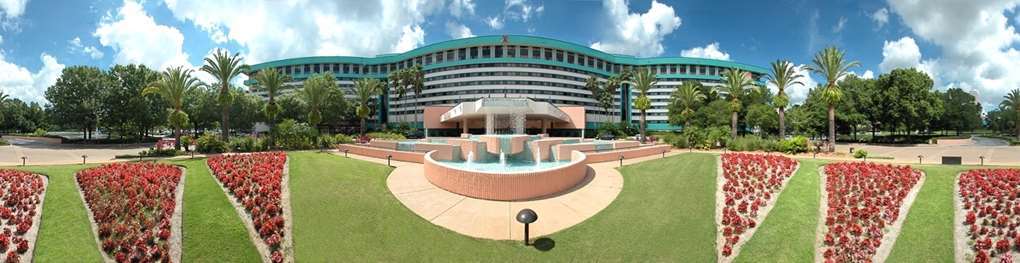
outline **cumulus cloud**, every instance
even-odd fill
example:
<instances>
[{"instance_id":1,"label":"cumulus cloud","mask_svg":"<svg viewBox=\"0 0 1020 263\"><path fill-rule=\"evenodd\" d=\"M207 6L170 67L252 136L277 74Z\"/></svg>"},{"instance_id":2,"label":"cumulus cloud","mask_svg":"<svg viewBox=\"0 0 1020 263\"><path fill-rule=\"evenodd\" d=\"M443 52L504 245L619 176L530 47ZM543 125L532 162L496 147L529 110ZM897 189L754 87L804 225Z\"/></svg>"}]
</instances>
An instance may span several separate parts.
<instances>
[{"instance_id":1,"label":"cumulus cloud","mask_svg":"<svg viewBox=\"0 0 1020 263\"><path fill-rule=\"evenodd\" d=\"M114 13L107 13L101 20L93 35L98 38L101 45L112 48L115 52L113 62L119 64L142 64L154 69L163 69L171 66L186 65L191 66L188 62L188 55L182 49L184 37L180 31L175 27L157 24L151 15L146 13L142 6L138 3L130 0L125 0L122 6Z\"/></svg>"},{"instance_id":2,"label":"cumulus cloud","mask_svg":"<svg viewBox=\"0 0 1020 263\"><path fill-rule=\"evenodd\" d=\"M1008 90L1020 88L1020 51L1015 47L1020 41L1020 35L1010 23L1007 14L1011 14L1020 2L1016 0L962 1L943 0L927 1L901 0L890 0L889 4L892 11L898 14L915 35L941 49L941 57L937 58L931 70L937 72L936 85L940 87L959 87L967 89L976 89L980 99L984 105L997 105Z\"/></svg>"},{"instance_id":3,"label":"cumulus cloud","mask_svg":"<svg viewBox=\"0 0 1020 263\"><path fill-rule=\"evenodd\" d=\"M53 56L43 53L39 56L42 63L42 68L33 73L24 67L8 62L4 57L3 53L0 53L0 90L14 98L32 102L46 103L44 95L45 90L56 82L65 66L57 61Z\"/></svg>"},{"instance_id":4,"label":"cumulus cloud","mask_svg":"<svg viewBox=\"0 0 1020 263\"><path fill-rule=\"evenodd\" d=\"M497 16L493 16L495 17L490 17L486 18L485 22L490 28L494 29L499 30L503 28L504 24L503 20L499 17Z\"/></svg>"},{"instance_id":5,"label":"cumulus cloud","mask_svg":"<svg viewBox=\"0 0 1020 263\"><path fill-rule=\"evenodd\" d=\"M237 43L245 49L247 63L257 63L290 57L324 55L346 55L369 56L380 54L407 51L423 44L425 32L422 28L427 16L444 10L444 1L430 0L407 1L395 0L373 1L349 0L330 2L308 0L292 1L255 1L233 0L216 1L194 0L166 0L166 5L178 20L190 21L211 35L222 34L229 40Z\"/></svg>"},{"instance_id":6,"label":"cumulus cloud","mask_svg":"<svg viewBox=\"0 0 1020 263\"><path fill-rule=\"evenodd\" d=\"M730 60L730 55L720 49L720 46L718 42L714 42L702 47L697 47L681 51L681 56L688 57L707 58L711 59L726 60Z\"/></svg>"},{"instance_id":7,"label":"cumulus cloud","mask_svg":"<svg viewBox=\"0 0 1020 263\"><path fill-rule=\"evenodd\" d=\"M810 71L806 65L802 64L800 65L794 65L794 73L804 76L798 80L804 84L802 85L796 84L788 86L785 91L790 100L791 105L802 103L807 97L810 90L818 85L818 82L813 79L810 74ZM771 83L767 83L767 88L774 94L778 91L778 87Z\"/></svg>"},{"instance_id":8,"label":"cumulus cloud","mask_svg":"<svg viewBox=\"0 0 1020 263\"><path fill-rule=\"evenodd\" d=\"M889 18L889 14L888 9L883 7L877 10L873 13L870 16L873 22L875 23L877 28L881 28L886 24L888 23Z\"/></svg>"},{"instance_id":9,"label":"cumulus cloud","mask_svg":"<svg viewBox=\"0 0 1020 263\"><path fill-rule=\"evenodd\" d=\"M87 55L93 59L101 59L104 55L104 53L94 46L88 45L84 45L79 37L75 37L75 38L69 41L69 48L71 51L71 53L79 54L83 54Z\"/></svg>"},{"instance_id":10,"label":"cumulus cloud","mask_svg":"<svg viewBox=\"0 0 1020 263\"><path fill-rule=\"evenodd\" d=\"M539 16L544 12L544 5L531 3L527 0L505 0L504 15L509 19L524 22L528 22L531 18Z\"/></svg>"},{"instance_id":11,"label":"cumulus cloud","mask_svg":"<svg viewBox=\"0 0 1020 263\"><path fill-rule=\"evenodd\" d=\"M10 19L19 17L24 13L28 0L0 0L0 10L5 18Z\"/></svg>"},{"instance_id":12,"label":"cumulus cloud","mask_svg":"<svg viewBox=\"0 0 1020 263\"><path fill-rule=\"evenodd\" d=\"M640 56L656 56L664 53L664 48L661 42L665 36L671 33L681 25L681 18L676 15L673 7L652 0L651 6L646 13L631 13L625 0L604 0L602 5L605 9L609 24L612 25L599 41L591 44L592 48L608 52Z\"/></svg>"},{"instance_id":13,"label":"cumulus cloud","mask_svg":"<svg viewBox=\"0 0 1020 263\"><path fill-rule=\"evenodd\" d=\"M464 25L453 21L448 21L446 24L446 28L448 35L452 38L464 38L476 36L472 33L471 29Z\"/></svg>"},{"instance_id":14,"label":"cumulus cloud","mask_svg":"<svg viewBox=\"0 0 1020 263\"><path fill-rule=\"evenodd\" d=\"M449 11L452 16L459 18L463 16L471 16L475 14L475 3L471 0L452 0L449 4Z\"/></svg>"},{"instance_id":15,"label":"cumulus cloud","mask_svg":"<svg viewBox=\"0 0 1020 263\"><path fill-rule=\"evenodd\" d=\"M861 76L861 78L866 79L875 79L874 72L870 70L866 70Z\"/></svg>"}]
</instances>

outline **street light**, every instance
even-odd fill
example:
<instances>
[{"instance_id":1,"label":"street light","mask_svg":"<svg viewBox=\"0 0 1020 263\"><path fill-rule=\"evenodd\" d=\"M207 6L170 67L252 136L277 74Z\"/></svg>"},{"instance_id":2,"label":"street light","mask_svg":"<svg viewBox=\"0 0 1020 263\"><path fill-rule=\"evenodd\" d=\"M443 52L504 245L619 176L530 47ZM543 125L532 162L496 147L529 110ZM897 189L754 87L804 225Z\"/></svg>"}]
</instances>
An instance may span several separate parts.
<instances>
[{"instance_id":1,"label":"street light","mask_svg":"<svg viewBox=\"0 0 1020 263\"><path fill-rule=\"evenodd\" d=\"M538 217L534 211L530 209L523 209L517 214L516 219L518 222L524 224L524 243L527 247L529 244L529 224L537 221Z\"/></svg>"}]
</instances>

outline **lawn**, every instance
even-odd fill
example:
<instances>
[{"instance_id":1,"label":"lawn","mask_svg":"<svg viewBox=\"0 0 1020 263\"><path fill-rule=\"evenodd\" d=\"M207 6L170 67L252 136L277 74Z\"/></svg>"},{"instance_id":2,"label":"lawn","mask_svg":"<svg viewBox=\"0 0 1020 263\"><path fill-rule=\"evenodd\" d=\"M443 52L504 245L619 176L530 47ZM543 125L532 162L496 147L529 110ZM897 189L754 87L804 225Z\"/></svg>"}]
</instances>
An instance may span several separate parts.
<instances>
[{"instance_id":1,"label":"lawn","mask_svg":"<svg viewBox=\"0 0 1020 263\"><path fill-rule=\"evenodd\" d=\"M954 262L953 223L954 210L953 203L955 177L959 172L980 167L952 166L926 166L919 166L926 174L925 182L910 210L902 229L891 254L887 260L889 262Z\"/></svg>"},{"instance_id":2,"label":"lawn","mask_svg":"<svg viewBox=\"0 0 1020 263\"><path fill-rule=\"evenodd\" d=\"M673 261L681 259L694 262L715 261L714 191L715 187L715 156L706 154L686 154L624 167L625 187L618 198L610 207L581 224L548 237L555 243L554 249L545 252L522 246L520 242L483 240L466 237L438 227L418 217L404 207L386 190L385 179L391 169L385 166L328 154L308 152L290 153L290 166L296 261L328 261L340 258L352 261L488 261L496 260L623 261L638 259L646 261Z\"/></svg>"},{"instance_id":3,"label":"lawn","mask_svg":"<svg viewBox=\"0 0 1020 263\"><path fill-rule=\"evenodd\" d=\"M753 237L743 247L736 261L741 262L812 262L814 258L814 247L819 208L821 200L819 168L825 161L809 159L799 159L800 167L778 198L774 208L770 212Z\"/></svg>"},{"instance_id":4,"label":"lawn","mask_svg":"<svg viewBox=\"0 0 1020 263\"><path fill-rule=\"evenodd\" d=\"M101 257L90 226L87 211L77 191L73 173L87 166L79 165L60 165L58 166L38 166L16 167L18 169L34 172L48 176L48 183L41 222L36 243L34 262L101 262Z\"/></svg>"}]
</instances>

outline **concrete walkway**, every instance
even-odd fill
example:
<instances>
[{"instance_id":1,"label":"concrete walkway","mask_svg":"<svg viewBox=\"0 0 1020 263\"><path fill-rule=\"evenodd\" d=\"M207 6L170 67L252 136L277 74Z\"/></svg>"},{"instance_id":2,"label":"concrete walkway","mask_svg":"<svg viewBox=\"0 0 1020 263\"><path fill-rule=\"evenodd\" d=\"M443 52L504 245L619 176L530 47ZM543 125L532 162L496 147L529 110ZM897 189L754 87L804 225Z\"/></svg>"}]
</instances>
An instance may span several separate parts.
<instances>
[{"instance_id":1,"label":"concrete walkway","mask_svg":"<svg viewBox=\"0 0 1020 263\"><path fill-rule=\"evenodd\" d=\"M16 136L5 136L4 139L8 140L12 145L0 146L0 166L8 166L21 165L23 156L27 157L26 164L31 165L81 164L83 155L88 155L86 162L91 163L104 163L121 161L113 158L117 155L136 154L143 150L147 150L152 144L89 145L67 144L60 144L58 140L50 138L21 137Z\"/></svg>"},{"instance_id":2,"label":"concrete walkway","mask_svg":"<svg viewBox=\"0 0 1020 263\"><path fill-rule=\"evenodd\" d=\"M565 193L543 199L526 201L496 201L479 199L462 196L439 188L431 184L422 173L423 165L414 163L394 163L395 169L387 179L387 185L393 195L403 204L420 217L434 224L464 235L479 238L502 240L521 240L523 236L523 225L515 221L516 213L522 209L529 208L535 211L539 218L529 229L532 237L548 235L581 223L606 208L619 195L624 183L623 177L616 168L620 165L618 161L589 164L588 178L577 187ZM662 154L644 157L624 160L624 165L655 159L663 158ZM385 163L385 160L359 156L349 155L353 158ZM682 151L667 152L666 157L682 153Z\"/></svg>"}]
</instances>

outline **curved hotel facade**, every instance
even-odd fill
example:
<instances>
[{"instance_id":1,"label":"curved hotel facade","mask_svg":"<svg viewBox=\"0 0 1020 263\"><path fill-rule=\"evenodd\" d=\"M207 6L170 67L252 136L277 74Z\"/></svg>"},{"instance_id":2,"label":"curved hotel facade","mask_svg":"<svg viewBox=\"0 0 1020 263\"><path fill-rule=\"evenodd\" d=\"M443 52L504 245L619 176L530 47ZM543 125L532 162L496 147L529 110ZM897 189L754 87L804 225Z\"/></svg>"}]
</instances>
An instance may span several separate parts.
<instances>
[{"instance_id":1,"label":"curved hotel facade","mask_svg":"<svg viewBox=\"0 0 1020 263\"><path fill-rule=\"evenodd\" d=\"M751 73L756 81L766 74L765 68L728 61L698 58L676 57L639 58L631 56L611 54L573 43L543 37L516 35L501 36L483 36L445 41L425 46L399 54L388 54L371 57L327 56L293 58L267 62L251 66L250 76L260 70L277 69L291 76L293 81L286 84L285 93L299 87L303 81L314 74L331 73L337 78L338 84L348 98L353 98L353 81L362 78L377 78L385 80L389 72L415 65L422 65L425 75L425 88L420 97L410 91L403 99L398 99L394 91L379 98L384 103L377 103L374 120L385 120L390 124L409 123L420 128L425 122L425 108L431 106L452 106L485 98L528 98L537 102L547 102L557 106L584 107L584 125L573 125L575 133L577 126L592 128L607 120L626 120L636 124L640 117L640 112L631 108L631 103L638 93L625 85L614 100L614 106L608 111L603 110L585 87L585 81L591 75L603 80L626 69L649 68L657 74L658 83L648 92L653 104L647 115L649 130L673 130L679 128L668 124L668 107L670 95L682 81L695 80L705 85L719 85L722 71L729 68L737 68ZM264 92L252 90L254 94L265 96Z\"/></svg>"}]
</instances>

